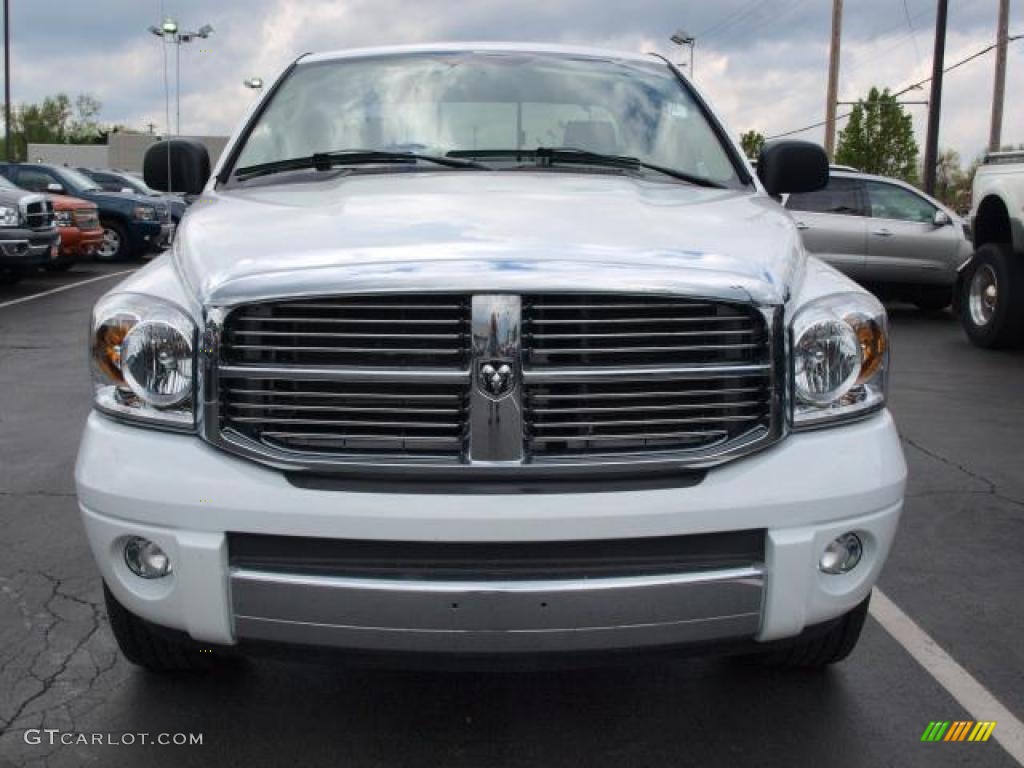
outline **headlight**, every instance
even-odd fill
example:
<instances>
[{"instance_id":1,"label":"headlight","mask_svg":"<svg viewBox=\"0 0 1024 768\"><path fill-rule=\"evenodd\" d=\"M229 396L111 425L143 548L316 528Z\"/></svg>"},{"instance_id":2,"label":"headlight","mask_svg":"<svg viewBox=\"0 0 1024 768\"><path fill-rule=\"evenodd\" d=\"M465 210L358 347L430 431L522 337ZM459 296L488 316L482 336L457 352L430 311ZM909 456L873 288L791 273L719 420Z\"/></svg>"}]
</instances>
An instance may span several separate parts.
<instances>
[{"instance_id":1,"label":"headlight","mask_svg":"<svg viewBox=\"0 0 1024 768\"><path fill-rule=\"evenodd\" d=\"M14 227L19 225L20 221L20 216L18 210L15 208L7 206L0 206L0 226L9 227Z\"/></svg>"},{"instance_id":2,"label":"headlight","mask_svg":"<svg viewBox=\"0 0 1024 768\"><path fill-rule=\"evenodd\" d=\"M824 297L814 301L798 312L792 324L793 344L793 422L795 427L809 427L865 415L883 406L887 397L888 335L885 311L879 302L868 294L844 293Z\"/></svg>"},{"instance_id":3,"label":"headlight","mask_svg":"<svg viewBox=\"0 0 1024 768\"><path fill-rule=\"evenodd\" d=\"M176 306L155 298L134 294L120 294L103 299L94 309L92 326L91 351L96 407L107 413L182 428L194 426L194 371L196 328L192 320Z\"/></svg>"},{"instance_id":4,"label":"headlight","mask_svg":"<svg viewBox=\"0 0 1024 768\"><path fill-rule=\"evenodd\" d=\"M56 225L60 227L69 227L74 225L73 211L55 211L54 218Z\"/></svg>"},{"instance_id":5,"label":"headlight","mask_svg":"<svg viewBox=\"0 0 1024 768\"><path fill-rule=\"evenodd\" d=\"M137 205L134 210L134 217L139 220L148 221L156 220L157 216L155 207L147 205Z\"/></svg>"}]
</instances>

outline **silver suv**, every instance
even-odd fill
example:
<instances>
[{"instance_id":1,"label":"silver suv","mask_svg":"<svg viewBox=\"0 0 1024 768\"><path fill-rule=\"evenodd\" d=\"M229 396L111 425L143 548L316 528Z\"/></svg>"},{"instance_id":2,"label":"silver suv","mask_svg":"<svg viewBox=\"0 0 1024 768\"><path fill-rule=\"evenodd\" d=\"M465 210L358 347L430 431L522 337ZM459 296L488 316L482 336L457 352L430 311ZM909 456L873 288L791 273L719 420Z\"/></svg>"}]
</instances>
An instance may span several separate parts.
<instances>
[{"instance_id":1,"label":"silver suv","mask_svg":"<svg viewBox=\"0 0 1024 768\"><path fill-rule=\"evenodd\" d=\"M832 168L828 185L824 189L789 196L784 204L792 213L807 249L850 277L869 286L882 297L909 300L923 309L938 310L950 305L958 268L970 257L972 249L968 226L954 212L910 185L893 179Z\"/></svg>"}]
</instances>

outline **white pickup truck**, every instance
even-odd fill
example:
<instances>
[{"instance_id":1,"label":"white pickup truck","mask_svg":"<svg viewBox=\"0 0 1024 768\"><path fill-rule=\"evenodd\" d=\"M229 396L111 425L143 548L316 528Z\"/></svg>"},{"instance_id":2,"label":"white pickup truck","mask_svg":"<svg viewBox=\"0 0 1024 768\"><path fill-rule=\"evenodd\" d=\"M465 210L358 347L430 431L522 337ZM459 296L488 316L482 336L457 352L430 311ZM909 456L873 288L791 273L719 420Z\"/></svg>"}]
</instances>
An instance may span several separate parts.
<instances>
[{"instance_id":1,"label":"white pickup truck","mask_svg":"<svg viewBox=\"0 0 1024 768\"><path fill-rule=\"evenodd\" d=\"M885 310L873 296L805 251L793 220L774 198L824 188L830 171L822 148L791 140L766 145L755 174L702 96L669 61L652 56L547 45L495 43L400 47L302 56L262 96L212 172L205 148L184 139L153 146L144 160L147 184L167 190L168 167L178 189L202 196L183 220L172 248L108 293L95 307L91 338L95 399L75 469L83 522L106 587L111 629L128 659L156 671L188 669L269 646L333 647L350 656L565 657L652 649L751 652L776 665L819 666L839 661L853 649L900 517L906 474L899 436L886 407L889 337Z\"/></svg>"},{"instance_id":2,"label":"white pickup truck","mask_svg":"<svg viewBox=\"0 0 1024 768\"><path fill-rule=\"evenodd\" d=\"M975 253L961 270L958 295L961 318L968 336L974 344L988 348L1016 347L1024 342L1024 151L989 153L974 179L972 216Z\"/></svg>"}]
</instances>

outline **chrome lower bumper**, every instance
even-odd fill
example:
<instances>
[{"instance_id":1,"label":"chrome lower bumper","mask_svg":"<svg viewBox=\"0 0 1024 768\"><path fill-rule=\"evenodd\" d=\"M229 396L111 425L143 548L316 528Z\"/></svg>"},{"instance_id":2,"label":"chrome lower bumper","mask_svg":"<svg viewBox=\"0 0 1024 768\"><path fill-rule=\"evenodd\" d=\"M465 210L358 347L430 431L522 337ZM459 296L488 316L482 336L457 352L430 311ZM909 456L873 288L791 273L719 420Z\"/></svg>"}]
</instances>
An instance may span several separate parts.
<instances>
[{"instance_id":1,"label":"chrome lower bumper","mask_svg":"<svg viewBox=\"0 0 1024 768\"><path fill-rule=\"evenodd\" d=\"M764 573L760 566L688 573L578 580L528 581L408 581L280 574L237 569L231 571L231 590L236 638L366 650L417 652L501 653L626 649L755 636L760 628Z\"/></svg>"}]
</instances>

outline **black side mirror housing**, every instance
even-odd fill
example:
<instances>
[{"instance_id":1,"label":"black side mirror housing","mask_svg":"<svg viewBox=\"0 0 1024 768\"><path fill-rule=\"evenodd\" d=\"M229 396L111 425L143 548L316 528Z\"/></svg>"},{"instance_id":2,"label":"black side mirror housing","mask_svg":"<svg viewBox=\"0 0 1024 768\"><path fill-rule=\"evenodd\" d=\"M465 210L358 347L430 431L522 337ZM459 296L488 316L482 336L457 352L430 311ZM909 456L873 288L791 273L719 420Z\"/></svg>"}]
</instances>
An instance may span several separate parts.
<instances>
[{"instance_id":1,"label":"black side mirror housing","mask_svg":"<svg viewBox=\"0 0 1024 768\"><path fill-rule=\"evenodd\" d=\"M822 147L810 142L795 140L780 140L765 144L760 153L757 165L757 174L769 195L775 196L783 194L806 193L825 188L829 179L829 161Z\"/></svg>"},{"instance_id":2,"label":"black side mirror housing","mask_svg":"<svg viewBox=\"0 0 1024 768\"><path fill-rule=\"evenodd\" d=\"M210 176L211 166L208 151L202 143L191 139L171 139L158 142L149 147L144 156L143 173L146 184L153 189L168 192L180 192L193 195L201 194Z\"/></svg>"}]
</instances>

